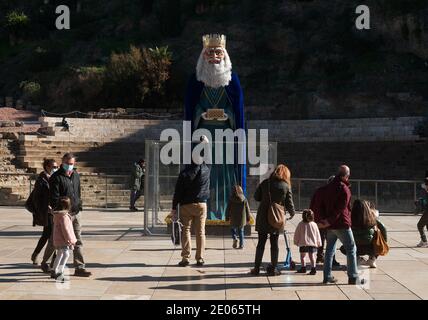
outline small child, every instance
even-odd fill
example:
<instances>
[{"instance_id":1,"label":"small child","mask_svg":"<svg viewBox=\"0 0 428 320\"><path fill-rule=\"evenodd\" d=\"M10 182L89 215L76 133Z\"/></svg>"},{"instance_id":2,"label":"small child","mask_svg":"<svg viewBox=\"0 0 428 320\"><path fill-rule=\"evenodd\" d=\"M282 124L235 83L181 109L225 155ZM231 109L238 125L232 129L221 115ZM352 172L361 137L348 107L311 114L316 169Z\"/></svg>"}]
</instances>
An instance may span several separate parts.
<instances>
[{"instance_id":1,"label":"small child","mask_svg":"<svg viewBox=\"0 0 428 320\"><path fill-rule=\"evenodd\" d=\"M317 225L314 221L314 215L313 211L309 209L305 209L302 213L302 221L298 225L295 231L294 238L294 242L299 248L300 255L301 261L301 268L296 272L301 273L306 273L306 268L305 257L308 252L311 264L311 268L310 275L316 275L316 255L318 249L322 244L320 233Z\"/></svg>"},{"instance_id":2,"label":"small child","mask_svg":"<svg viewBox=\"0 0 428 320\"><path fill-rule=\"evenodd\" d=\"M51 272L51 278L63 282L65 281L64 274L64 269L71 252L69 251L73 250L77 240L73 228L72 219L69 213L71 206L70 198L66 197L62 197L59 199L58 210L53 212L53 220L54 224L53 235L53 243L56 249L56 257L53 268Z\"/></svg>"},{"instance_id":3,"label":"small child","mask_svg":"<svg viewBox=\"0 0 428 320\"><path fill-rule=\"evenodd\" d=\"M250 221L250 210L248 202L243 192L243 190L240 185L235 185L232 190L231 198L230 196L226 210L226 220L230 221L231 228L233 241L233 248L238 249L238 236L239 238L239 249L244 249L244 228Z\"/></svg>"}]
</instances>

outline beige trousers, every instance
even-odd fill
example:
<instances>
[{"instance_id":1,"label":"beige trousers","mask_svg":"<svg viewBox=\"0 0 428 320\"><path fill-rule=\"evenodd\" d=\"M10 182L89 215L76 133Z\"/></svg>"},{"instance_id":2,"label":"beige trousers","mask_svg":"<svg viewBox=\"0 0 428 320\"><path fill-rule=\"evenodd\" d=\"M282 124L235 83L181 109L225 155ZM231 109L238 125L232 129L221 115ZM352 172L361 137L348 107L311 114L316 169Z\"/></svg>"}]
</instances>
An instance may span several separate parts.
<instances>
[{"instance_id":1,"label":"beige trousers","mask_svg":"<svg viewBox=\"0 0 428 320\"><path fill-rule=\"evenodd\" d=\"M183 261L189 261L191 257L191 227L193 221L194 227L196 239L196 255L195 257L197 261L203 259L205 248L205 224L207 216L207 203L193 203L180 206L180 220L183 225L182 232L182 254L181 254Z\"/></svg>"}]
</instances>

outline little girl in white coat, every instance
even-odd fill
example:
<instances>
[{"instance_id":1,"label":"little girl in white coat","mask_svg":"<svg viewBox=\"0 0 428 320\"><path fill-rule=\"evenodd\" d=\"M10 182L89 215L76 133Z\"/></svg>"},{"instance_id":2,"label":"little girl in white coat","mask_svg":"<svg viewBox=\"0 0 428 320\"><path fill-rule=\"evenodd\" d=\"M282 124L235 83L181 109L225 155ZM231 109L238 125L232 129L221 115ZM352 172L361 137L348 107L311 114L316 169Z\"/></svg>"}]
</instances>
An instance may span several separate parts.
<instances>
[{"instance_id":1,"label":"little girl in white coat","mask_svg":"<svg viewBox=\"0 0 428 320\"><path fill-rule=\"evenodd\" d=\"M309 254L309 258L311 263L311 268L310 275L316 275L316 255L318 249L322 244L320 233L317 225L314 221L314 215L313 211L309 209L305 209L302 213L302 221L298 225L295 231L294 236L294 242L299 248L300 255L301 261L301 267L296 273L306 273L306 264L305 260L306 254Z\"/></svg>"}]
</instances>

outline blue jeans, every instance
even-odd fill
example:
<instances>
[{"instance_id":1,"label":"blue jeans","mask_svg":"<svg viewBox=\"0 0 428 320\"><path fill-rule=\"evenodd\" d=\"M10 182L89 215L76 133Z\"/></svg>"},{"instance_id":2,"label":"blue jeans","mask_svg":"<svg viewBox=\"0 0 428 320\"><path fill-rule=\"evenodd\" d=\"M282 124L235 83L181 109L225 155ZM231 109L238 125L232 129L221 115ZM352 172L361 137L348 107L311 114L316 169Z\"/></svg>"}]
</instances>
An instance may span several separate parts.
<instances>
[{"instance_id":1,"label":"blue jeans","mask_svg":"<svg viewBox=\"0 0 428 320\"><path fill-rule=\"evenodd\" d=\"M136 201L140 198L143 193L142 190L131 190L130 193L130 208L134 208L135 206Z\"/></svg>"},{"instance_id":2,"label":"blue jeans","mask_svg":"<svg viewBox=\"0 0 428 320\"><path fill-rule=\"evenodd\" d=\"M242 247L244 246L244 228L233 228L231 229L232 235L233 240L237 240L238 236L239 238L239 246Z\"/></svg>"},{"instance_id":3,"label":"blue jeans","mask_svg":"<svg viewBox=\"0 0 428 320\"><path fill-rule=\"evenodd\" d=\"M332 273L331 275L333 258L336 250L336 243L338 239L342 242L344 247L346 251L347 259L347 270L348 278L358 278L358 273L356 257L356 245L354 239L353 234L351 229L339 229L335 230L328 230L326 238L327 242L326 249L324 265L324 281L332 278Z\"/></svg>"}]
</instances>

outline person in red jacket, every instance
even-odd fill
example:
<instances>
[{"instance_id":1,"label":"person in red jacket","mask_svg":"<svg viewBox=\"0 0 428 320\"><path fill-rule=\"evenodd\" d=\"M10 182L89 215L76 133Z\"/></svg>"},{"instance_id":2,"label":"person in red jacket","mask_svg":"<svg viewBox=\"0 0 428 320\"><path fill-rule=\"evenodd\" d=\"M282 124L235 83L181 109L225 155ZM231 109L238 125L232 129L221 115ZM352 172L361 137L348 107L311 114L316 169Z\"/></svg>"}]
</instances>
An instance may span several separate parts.
<instances>
[{"instance_id":1,"label":"person in red jacket","mask_svg":"<svg viewBox=\"0 0 428 320\"><path fill-rule=\"evenodd\" d=\"M325 218L325 211L323 203L323 193L327 186L335 177L335 175L328 177L327 184L317 189L314 193L311 199L310 208L314 213L314 219L315 223L318 223ZM324 247L326 239L327 229L319 229L322 241L322 245L318 249L316 263L324 263ZM332 267L336 268L340 268L340 263L336 259L334 254Z\"/></svg>"},{"instance_id":2,"label":"person in red jacket","mask_svg":"<svg viewBox=\"0 0 428 320\"><path fill-rule=\"evenodd\" d=\"M343 165L338 168L338 173L334 179L328 184L323 192L323 202L325 217L322 221L318 223L318 228L327 228L327 243L324 266L324 276L323 283L335 283L338 281L332 275L332 266L333 256L336 250L336 243L338 239L343 243L347 253L347 264L348 284L363 284L364 280L359 278L356 257L356 247L351 227L351 209L350 205L351 197L351 191L349 187L350 169L347 165Z\"/></svg>"}]
</instances>

